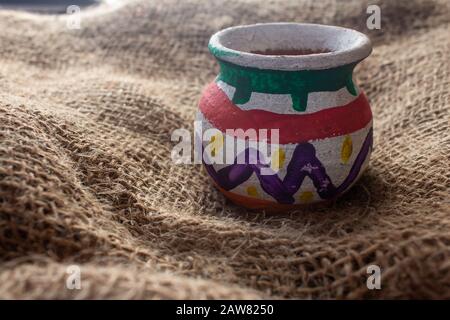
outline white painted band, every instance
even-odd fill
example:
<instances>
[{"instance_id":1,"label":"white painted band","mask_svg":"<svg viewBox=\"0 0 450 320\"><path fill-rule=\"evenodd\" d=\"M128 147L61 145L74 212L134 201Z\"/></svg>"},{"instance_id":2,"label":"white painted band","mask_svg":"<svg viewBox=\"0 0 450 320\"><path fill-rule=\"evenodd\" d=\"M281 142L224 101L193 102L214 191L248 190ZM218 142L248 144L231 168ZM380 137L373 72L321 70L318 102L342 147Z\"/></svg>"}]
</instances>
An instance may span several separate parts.
<instances>
[{"instance_id":1,"label":"white painted band","mask_svg":"<svg viewBox=\"0 0 450 320\"><path fill-rule=\"evenodd\" d=\"M316 151L316 156L321 162L327 171L327 173L333 183L337 186L343 182L349 173L354 162L372 125L372 120L365 127L352 133L345 135L317 140L309 141L314 147ZM275 201L272 197L264 191L260 185L255 173L248 180L230 191L245 196L249 196L248 189L250 187L256 190L259 199ZM269 144L267 150L271 150L282 149L285 156L284 165L278 169L277 175L282 179L285 177L288 163L290 162L297 144L281 144L275 145ZM302 203L301 196L305 191L311 193L312 197L309 201L311 202L322 201L317 193L313 184L309 178L305 178L304 182L294 196L296 203ZM345 163L342 163L342 147L345 139L350 137L352 144L352 151ZM201 111L198 110L196 120L202 122L202 129L205 130L214 128L210 122L205 118ZM368 165L370 156L369 153L363 164L355 182L357 181ZM230 164L224 163L222 164L213 164L216 171L229 165ZM218 151L218 157L223 156L223 151L227 146L223 145L223 149ZM205 148L210 142L206 141L202 143ZM237 144L238 138L235 138L234 146Z\"/></svg>"}]
</instances>

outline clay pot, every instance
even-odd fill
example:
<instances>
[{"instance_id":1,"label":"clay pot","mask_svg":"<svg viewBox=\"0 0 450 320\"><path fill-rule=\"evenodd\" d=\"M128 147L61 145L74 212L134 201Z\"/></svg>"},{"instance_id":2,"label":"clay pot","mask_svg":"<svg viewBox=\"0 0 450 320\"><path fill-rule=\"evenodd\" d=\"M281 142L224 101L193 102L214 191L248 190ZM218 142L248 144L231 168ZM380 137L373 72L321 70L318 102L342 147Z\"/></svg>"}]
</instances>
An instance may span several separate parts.
<instances>
[{"instance_id":1,"label":"clay pot","mask_svg":"<svg viewBox=\"0 0 450 320\"><path fill-rule=\"evenodd\" d=\"M269 23L228 28L212 35L208 48L220 64L220 73L204 92L199 105L197 120L201 121L203 132L209 131L208 137L202 136L203 160L205 167L218 189L234 202L249 208L277 210L294 208L299 205L333 199L349 189L358 179L368 164L372 146L372 113L366 96L353 82L353 71L356 65L371 53L372 47L369 39L363 34L353 30L339 27L314 24L286 23ZM265 153L255 146L256 142L265 143L272 152ZM278 130L279 136L276 140L270 133ZM235 145L231 148L225 141L234 141ZM245 145L244 149L237 150L236 144ZM224 164L213 160L222 157Z\"/></svg>"}]
</instances>

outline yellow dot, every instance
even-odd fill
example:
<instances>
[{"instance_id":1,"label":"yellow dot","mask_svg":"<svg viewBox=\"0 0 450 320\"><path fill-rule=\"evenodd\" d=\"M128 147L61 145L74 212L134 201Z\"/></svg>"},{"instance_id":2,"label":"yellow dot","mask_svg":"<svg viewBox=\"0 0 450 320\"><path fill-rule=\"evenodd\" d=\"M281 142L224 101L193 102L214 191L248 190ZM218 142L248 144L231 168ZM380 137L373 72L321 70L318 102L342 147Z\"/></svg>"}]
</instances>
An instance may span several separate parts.
<instances>
[{"instance_id":1,"label":"yellow dot","mask_svg":"<svg viewBox=\"0 0 450 320\"><path fill-rule=\"evenodd\" d=\"M313 200L314 196L313 192L309 191L305 191L301 193L299 197L300 201L307 203L307 202L311 202Z\"/></svg>"},{"instance_id":2,"label":"yellow dot","mask_svg":"<svg viewBox=\"0 0 450 320\"><path fill-rule=\"evenodd\" d=\"M258 197L258 191L256 187L254 186L248 186L246 192L247 190L247 194L253 197Z\"/></svg>"},{"instance_id":3,"label":"yellow dot","mask_svg":"<svg viewBox=\"0 0 450 320\"><path fill-rule=\"evenodd\" d=\"M341 163L343 164L347 164L352 154L353 149L353 145L352 141L351 136L347 135L344 139L343 144L342 142L341 157Z\"/></svg>"},{"instance_id":4,"label":"yellow dot","mask_svg":"<svg viewBox=\"0 0 450 320\"><path fill-rule=\"evenodd\" d=\"M214 134L216 135L211 136L210 140L211 148L211 156L214 157L216 157L215 156L223 146L223 141L224 139L222 133L218 132L220 133Z\"/></svg>"},{"instance_id":5,"label":"yellow dot","mask_svg":"<svg viewBox=\"0 0 450 320\"><path fill-rule=\"evenodd\" d=\"M286 157L285 154L284 150L280 148L278 148L273 152L271 162L271 168L276 171L283 167L285 160Z\"/></svg>"}]
</instances>

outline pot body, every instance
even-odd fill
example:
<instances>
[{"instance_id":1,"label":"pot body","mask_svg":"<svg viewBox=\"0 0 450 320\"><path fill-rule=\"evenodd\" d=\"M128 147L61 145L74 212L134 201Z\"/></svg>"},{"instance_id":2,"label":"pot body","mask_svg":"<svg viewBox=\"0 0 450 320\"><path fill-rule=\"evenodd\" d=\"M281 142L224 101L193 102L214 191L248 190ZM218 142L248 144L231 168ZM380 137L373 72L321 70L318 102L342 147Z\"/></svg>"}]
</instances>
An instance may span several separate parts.
<instances>
[{"instance_id":1,"label":"pot body","mask_svg":"<svg viewBox=\"0 0 450 320\"><path fill-rule=\"evenodd\" d=\"M202 136L202 157L206 170L219 190L235 203L254 209L282 210L333 199L348 190L358 179L367 166L372 148L372 114L366 95L353 83L353 70L357 62L340 65L318 70L281 70L244 66L222 60L216 53L220 66L220 72L215 81L207 86L200 101L197 119L201 124L203 132L210 132L207 136ZM265 145L264 153L258 144Z\"/></svg>"}]
</instances>

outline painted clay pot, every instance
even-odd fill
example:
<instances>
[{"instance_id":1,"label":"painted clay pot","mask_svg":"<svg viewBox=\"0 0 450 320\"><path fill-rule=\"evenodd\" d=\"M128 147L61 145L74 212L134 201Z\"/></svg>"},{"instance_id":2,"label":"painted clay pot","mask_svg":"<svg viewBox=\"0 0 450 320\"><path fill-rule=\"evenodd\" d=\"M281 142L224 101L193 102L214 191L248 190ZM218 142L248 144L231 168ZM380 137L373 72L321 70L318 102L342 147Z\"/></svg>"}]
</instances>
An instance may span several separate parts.
<instances>
[{"instance_id":1,"label":"painted clay pot","mask_svg":"<svg viewBox=\"0 0 450 320\"><path fill-rule=\"evenodd\" d=\"M333 199L349 189L358 179L368 164L372 146L372 113L366 96L353 82L353 71L356 65L371 53L372 47L369 39L363 34L353 30L339 27L313 24L287 23L268 23L228 28L213 35L209 43L209 49L220 65L220 72L215 81L206 88L200 101L197 119L201 123L203 132L208 128L217 133L201 140L205 168L219 190L234 202L249 208L275 210L290 209L301 205ZM217 163L209 160L231 150L224 147L225 138L246 145L238 161L239 152L233 149L236 154L234 162ZM253 140L267 142L272 154L265 155L248 147ZM279 135L277 141L263 130L270 131L278 128ZM256 131L256 136L244 134L250 129Z\"/></svg>"}]
</instances>

